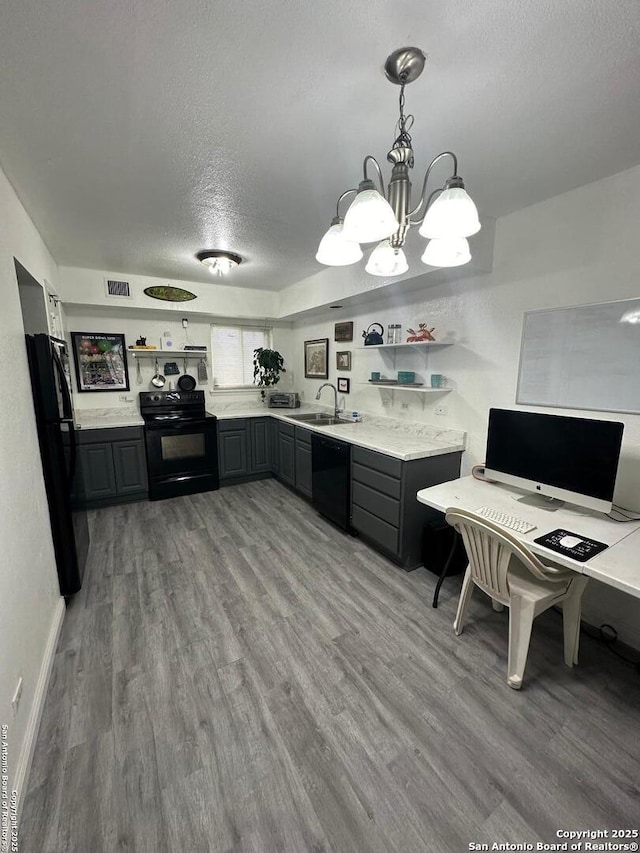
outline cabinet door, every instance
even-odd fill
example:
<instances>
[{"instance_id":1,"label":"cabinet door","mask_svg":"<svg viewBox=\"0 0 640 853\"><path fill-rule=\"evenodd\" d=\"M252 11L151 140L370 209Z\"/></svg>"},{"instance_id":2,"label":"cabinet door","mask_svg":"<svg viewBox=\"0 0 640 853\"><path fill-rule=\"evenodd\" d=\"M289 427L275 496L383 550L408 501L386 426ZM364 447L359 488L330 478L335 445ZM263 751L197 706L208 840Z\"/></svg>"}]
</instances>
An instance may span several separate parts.
<instances>
[{"instance_id":1,"label":"cabinet door","mask_svg":"<svg viewBox=\"0 0 640 853\"><path fill-rule=\"evenodd\" d=\"M279 454L279 475L282 480L295 487L295 440L293 436L281 430L279 434L278 450Z\"/></svg>"},{"instance_id":2,"label":"cabinet door","mask_svg":"<svg viewBox=\"0 0 640 853\"><path fill-rule=\"evenodd\" d=\"M118 494L123 495L147 491L147 481L146 460L144 446L141 441L115 441L112 446L116 488Z\"/></svg>"},{"instance_id":3,"label":"cabinet door","mask_svg":"<svg viewBox=\"0 0 640 853\"><path fill-rule=\"evenodd\" d=\"M269 472L271 468L269 432L269 420L262 418L249 419L250 451L250 469L251 473L262 473Z\"/></svg>"},{"instance_id":4,"label":"cabinet door","mask_svg":"<svg viewBox=\"0 0 640 853\"><path fill-rule=\"evenodd\" d=\"M243 428L235 430L228 430L218 433L219 463L219 475L221 480L246 476L248 472L247 431Z\"/></svg>"},{"instance_id":5,"label":"cabinet door","mask_svg":"<svg viewBox=\"0 0 640 853\"><path fill-rule=\"evenodd\" d=\"M112 447L111 443L96 443L78 447L78 452L80 456L84 488L84 497L86 501L98 500L116 496L116 484L113 460Z\"/></svg>"},{"instance_id":6,"label":"cabinet door","mask_svg":"<svg viewBox=\"0 0 640 853\"><path fill-rule=\"evenodd\" d=\"M295 447L296 452L295 461L295 485L297 490L309 498L312 496L312 460L311 445L304 441L297 439Z\"/></svg>"}]
</instances>

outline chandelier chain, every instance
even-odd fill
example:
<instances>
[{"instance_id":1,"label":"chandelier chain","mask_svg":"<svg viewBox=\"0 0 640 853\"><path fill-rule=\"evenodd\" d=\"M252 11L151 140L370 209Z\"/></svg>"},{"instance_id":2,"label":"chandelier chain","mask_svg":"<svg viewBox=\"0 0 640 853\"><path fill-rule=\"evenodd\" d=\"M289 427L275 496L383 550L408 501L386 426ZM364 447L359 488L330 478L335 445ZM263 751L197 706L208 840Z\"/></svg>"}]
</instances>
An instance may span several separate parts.
<instances>
[{"instance_id":1,"label":"chandelier chain","mask_svg":"<svg viewBox=\"0 0 640 853\"><path fill-rule=\"evenodd\" d=\"M392 147L397 148L405 147L412 148L412 138L409 132L414 122L413 114L405 115L404 111L405 105L405 96L406 72L401 75L401 83L399 97L399 118L396 125L397 135Z\"/></svg>"}]
</instances>

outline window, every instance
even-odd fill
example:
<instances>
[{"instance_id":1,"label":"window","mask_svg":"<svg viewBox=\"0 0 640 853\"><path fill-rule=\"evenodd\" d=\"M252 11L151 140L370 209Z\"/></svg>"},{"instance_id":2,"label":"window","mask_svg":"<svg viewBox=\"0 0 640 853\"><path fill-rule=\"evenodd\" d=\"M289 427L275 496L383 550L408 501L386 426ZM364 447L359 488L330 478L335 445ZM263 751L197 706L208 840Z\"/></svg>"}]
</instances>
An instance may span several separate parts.
<instances>
[{"instance_id":1,"label":"window","mask_svg":"<svg viewBox=\"0 0 640 853\"><path fill-rule=\"evenodd\" d=\"M267 348L271 346L269 329L245 326L221 326L213 325L211 332L214 388L236 388L246 386L254 386L253 371L254 350L261 347Z\"/></svg>"}]
</instances>

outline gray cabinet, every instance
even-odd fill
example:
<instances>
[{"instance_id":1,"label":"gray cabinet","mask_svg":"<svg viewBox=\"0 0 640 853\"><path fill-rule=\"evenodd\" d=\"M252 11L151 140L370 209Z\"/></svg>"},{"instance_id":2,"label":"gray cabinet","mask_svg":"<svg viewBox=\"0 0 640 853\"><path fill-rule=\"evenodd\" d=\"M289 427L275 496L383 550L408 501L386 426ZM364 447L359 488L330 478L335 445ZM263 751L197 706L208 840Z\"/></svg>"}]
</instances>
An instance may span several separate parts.
<instances>
[{"instance_id":1,"label":"gray cabinet","mask_svg":"<svg viewBox=\"0 0 640 853\"><path fill-rule=\"evenodd\" d=\"M232 418L218 421L218 439L219 473L221 485L230 485L270 476L272 471L270 434L271 418Z\"/></svg>"},{"instance_id":2,"label":"gray cabinet","mask_svg":"<svg viewBox=\"0 0 640 853\"><path fill-rule=\"evenodd\" d=\"M311 438L311 432L305 428L296 427L295 432L295 486L296 490L310 499L312 496L312 461Z\"/></svg>"},{"instance_id":3,"label":"gray cabinet","mask_svg":"<svg viewBox=\"0 0 640 853\"><path fill-rule=\"evenodd\" d=\"M352 526L361 536L408 570L413 569L422 564L422 531L430 509L416 501L416 494L419 489L458 478L460 474L461 452L452 453L405 462L364 448L354 447L352 453Z\"/></svg>"},{"instance_id":4,"label":"gray cabinet","mask_svg":"<svg viewBox=\"0 0 640 853\"><path fill-rule=\"evenodd\" d=\"M270 473L271 467L269 432L270 418L254 418L249 420L250 450L250 469L251 473Z\"/></svg>"},{"instance_id":5,"label":"gray cabinet","mask_svg":"<svg viewBox=\"0 0 640 853\"><path fill-rule=\"evenodd\" d=\"M146 460L143 431L141 427L124 427L124 428L80 430L77 435L78 441L78 465L77 490L74 498L79 504L87 506L102 506L134 500L145 499L148 495Z\"/></svg>"},{"instance_id":6,"label":"gray cabinet","mask_svg":"<svg viewBox=\"0 0 640 853\"><path fill-rule=\"evenodd\" d=\"M295 487L295 426L281 422L279 423L278 446L278 461L279 477L286 483Z\"/></svg>"},{"instance_id":7,"label":"gray cabinet","mask_svg":"<svg viewBox=\"0 0 640 853\"><path fill-rule=\"evenodd\" d=\"M221 481L246 477L249 473L247 432L246 425L246 419L233 419L218 422L218 431L219 476Z\"/></svg>"}]
</instances>

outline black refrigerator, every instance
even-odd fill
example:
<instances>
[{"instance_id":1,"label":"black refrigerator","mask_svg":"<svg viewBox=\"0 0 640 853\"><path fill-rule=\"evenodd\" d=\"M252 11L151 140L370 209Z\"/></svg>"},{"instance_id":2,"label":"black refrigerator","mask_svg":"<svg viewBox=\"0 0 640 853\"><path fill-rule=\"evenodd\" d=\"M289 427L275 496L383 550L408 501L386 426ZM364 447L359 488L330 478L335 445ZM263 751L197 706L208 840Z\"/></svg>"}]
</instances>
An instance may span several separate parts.
<instances>
[{"instance_id":1,"label":"black refrigerator","mask_svg":"<svg viewBox=\"0 0 640 853\"><path fill-rule=\"evenodd\" d=\"M70 385L69 361L65 342L45 334L26 335L26 341L38 434L61 595L68 599L81 588L90 540L86 512L77 505L75 482L79 475L78 459Z\"/></svg>"}]
</instances>

